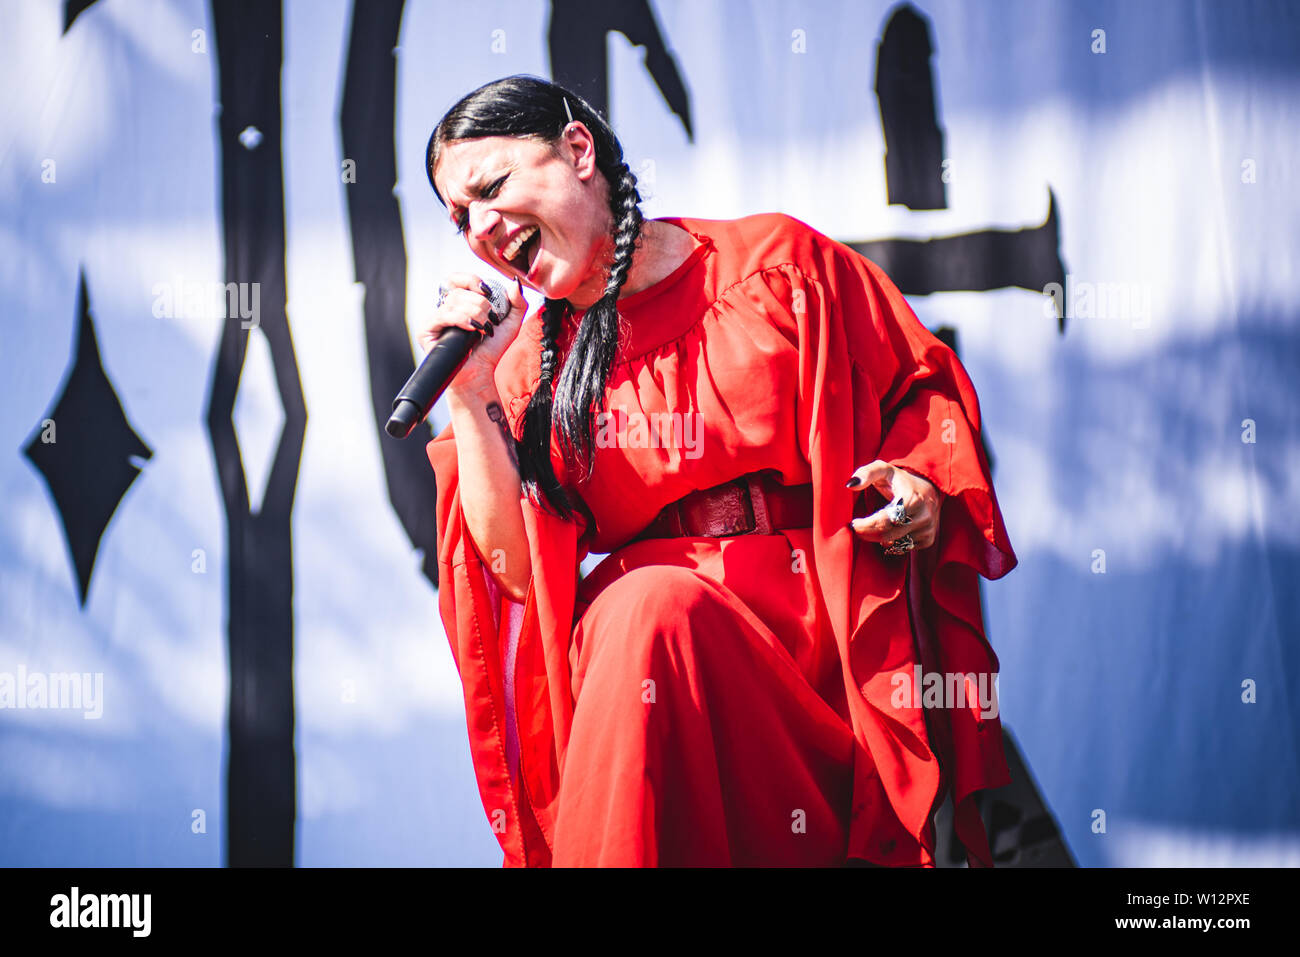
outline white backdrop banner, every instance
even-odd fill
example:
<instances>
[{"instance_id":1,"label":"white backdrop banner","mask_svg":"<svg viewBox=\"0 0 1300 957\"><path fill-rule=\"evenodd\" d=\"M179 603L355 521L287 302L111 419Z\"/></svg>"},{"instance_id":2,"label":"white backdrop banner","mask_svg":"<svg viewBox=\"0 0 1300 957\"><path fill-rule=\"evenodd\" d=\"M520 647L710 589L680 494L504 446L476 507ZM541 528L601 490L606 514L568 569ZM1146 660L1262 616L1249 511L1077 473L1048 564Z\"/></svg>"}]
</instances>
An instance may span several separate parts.
<instances>
[{"instance_id":1,"label":"white backdrop banner","mask_svg":"<svg viewBox=\"0 0 1300 957\"><path fill-rule=\"evenodd\" d=\"M383 409L414 363L413 342L446 271L490 269L469 255L428 186L422 159L432 125L465 92L515 72L556 78L606 110L642 185L644 215L731 218L768 210L789 213L882 263L925 323L953 341L980 395L999 497L1020 567L984 590L988 635L1001 660L1001 717L1074 858L1082 865L1300 864L1300 598L1300 453L1296 155L1300 154L1300 9L1288 2L1061 2L684 0L480 2L301 0L250 5L177 0L0 2L0 382L0 861L9 865L214 865L270 857L298 865L499 864L502 857L474 785L458 678L440 624L431 566L433 480L418 436L400 444L382 433Z\"/></svg>"}]
</instances>

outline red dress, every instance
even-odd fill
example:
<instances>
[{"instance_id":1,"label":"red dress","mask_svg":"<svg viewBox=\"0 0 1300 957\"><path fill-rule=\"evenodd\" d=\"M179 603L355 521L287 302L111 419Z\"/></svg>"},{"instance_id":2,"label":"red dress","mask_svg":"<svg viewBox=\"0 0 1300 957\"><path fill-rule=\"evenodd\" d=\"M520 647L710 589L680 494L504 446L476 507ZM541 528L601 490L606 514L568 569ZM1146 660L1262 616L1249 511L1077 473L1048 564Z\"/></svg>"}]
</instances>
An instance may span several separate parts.
<instances>
[{"instance_id":1,"label":"red dress","mask_svg":"<svg viewBox=\"0 0 1300 957\"><path fill-rule=\"evenodd\" d=\"M969 686L999 666L983 632L977 575L998 579L1016 565L979 440L980 414L974 387L953 353L922 326L891 281L871 262L788 215L762 214L731 221L664 218L694 235L696 248L676 271L652 287L618 300L624 331L598 431L594 474L580 490L596 524L567 523L523 501L534 575L522 606L500 596L466 531L459 504L455 447L449 428L427 446L438 486L440 609L464 687L472 755L484 807L510 865L843 864L849 857L886 865L933 866L932 811L953 786L958 833L976 865L993 863L972 792L1009 783L998 718L973 697L950 708L921 708L921 697L898 694L917 669L967 675ZM626 545L664 507L687 493L766 469L788 485L813 485L813 527L724 538L650 539ZM850 516L872 513L886 502L875 490L855 494L844 486L854 469L880 458L927 478L944 494L938 540L933 547L895 559L845 529ZM496 380L514 434L538 379L540 319L535 312L498 366ZM586 554L611 554L585 579L577 568ZM580 316L565 325L562 356Z\"/></svg>"}]
</instances>

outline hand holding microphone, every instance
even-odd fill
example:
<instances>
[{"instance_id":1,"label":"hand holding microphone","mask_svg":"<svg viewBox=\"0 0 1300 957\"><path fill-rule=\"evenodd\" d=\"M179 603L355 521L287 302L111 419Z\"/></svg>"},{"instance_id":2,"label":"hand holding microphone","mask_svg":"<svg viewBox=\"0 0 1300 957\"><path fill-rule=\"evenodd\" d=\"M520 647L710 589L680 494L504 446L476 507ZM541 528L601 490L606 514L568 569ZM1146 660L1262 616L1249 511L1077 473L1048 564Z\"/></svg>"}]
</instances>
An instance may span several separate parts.
<instances>
[{"instance_id":1,"label":"hand holding microphone","mask_svg":"<svg viewBox=\"0 0 1300 957\"><path fill-rule=\"evenodd\" d=\"M418 336L418 342L429 352L394 400L394 411L385 428L395 438L404 438L424 419L435 402L449 386L482 381L490 383L497 363L517 334L528 305L518 285L507 286L495 279L482 280L471 273L458 272L449 275L440 290L440 299L431 322Z\"/></svg>"}]
</instances>

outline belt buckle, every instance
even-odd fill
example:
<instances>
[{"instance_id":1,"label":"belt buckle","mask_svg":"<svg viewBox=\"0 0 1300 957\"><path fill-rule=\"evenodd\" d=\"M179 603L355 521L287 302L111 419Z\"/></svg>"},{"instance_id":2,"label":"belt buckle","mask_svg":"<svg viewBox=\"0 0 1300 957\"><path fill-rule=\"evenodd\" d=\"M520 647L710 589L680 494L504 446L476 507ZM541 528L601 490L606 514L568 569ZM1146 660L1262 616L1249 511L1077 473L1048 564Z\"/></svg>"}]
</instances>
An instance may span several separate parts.
<instances>
[{"instance_id":1,"label":"belt buckle","mask_svg":"<svg viewBox=\"0 0 1300 957\"><path fill-rule=\"evenodd\" d=\"M775 533L768 507L767 499L762 489L761 481L764 477L763 473L753 473L744 477L747 488L747 494L746 499L753 526L752 534L769 535Z\"/></svg>"},{"instance_id":2,"label":"belt buckle","mask_svg":"<svg viewBox=\"0 0 1300 957\"><path fill-rule=\"evenodd\" d=\"M746 527L734 529L732 534L749 534L770 535L774 531L759 481L759 475L751 474L739 478L728 484L735 486L739 492Z\"/></svg>"},{"instance_id":3,"label":"belt buckle","mask_svg":"<svg viewBox=\"0 0 1300 957\"><path fill-rule=\"evenodd\" d=\"M754 533L759 525L756 520L754 498L752 492L751 481L747 475L728 483L739 490L745 526L732 530L732 534L742 535Z\"/></svg>"},{"instance_id":4,"label":"belt buckle","mask_svg":"<svg viewBox=\"0 0 1300 957\"><path fill-rule=\"evenodd\" d=\"M748 485L743 477L717 485L700 493L699 512L690 507L685 509L683 527L690 529L692 534L716 538L750 534L755 528L753 503Z\"/></svg>"}]
</instances>

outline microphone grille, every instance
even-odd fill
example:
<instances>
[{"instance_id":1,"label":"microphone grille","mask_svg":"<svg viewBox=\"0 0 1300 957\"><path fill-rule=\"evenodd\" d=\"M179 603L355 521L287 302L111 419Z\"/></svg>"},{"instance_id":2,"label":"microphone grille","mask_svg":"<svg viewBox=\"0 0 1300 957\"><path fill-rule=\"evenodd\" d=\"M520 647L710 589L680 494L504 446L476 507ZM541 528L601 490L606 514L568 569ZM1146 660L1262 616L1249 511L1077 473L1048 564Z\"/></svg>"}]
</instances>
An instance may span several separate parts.
<instances>
[{"instance_id":1,"label":"microphone grille","mask_svg":"<svg viewBox=\"0 0 1300 957\"><path fill-rule=\"evenodd\" d=\"M511 307L508 294L504 285L500 280L494 277L490 277L482 281L489 291L488 297L490 304L490 309L494 322L500 322L508 315Z\"/></svg>"}]
</instances>

